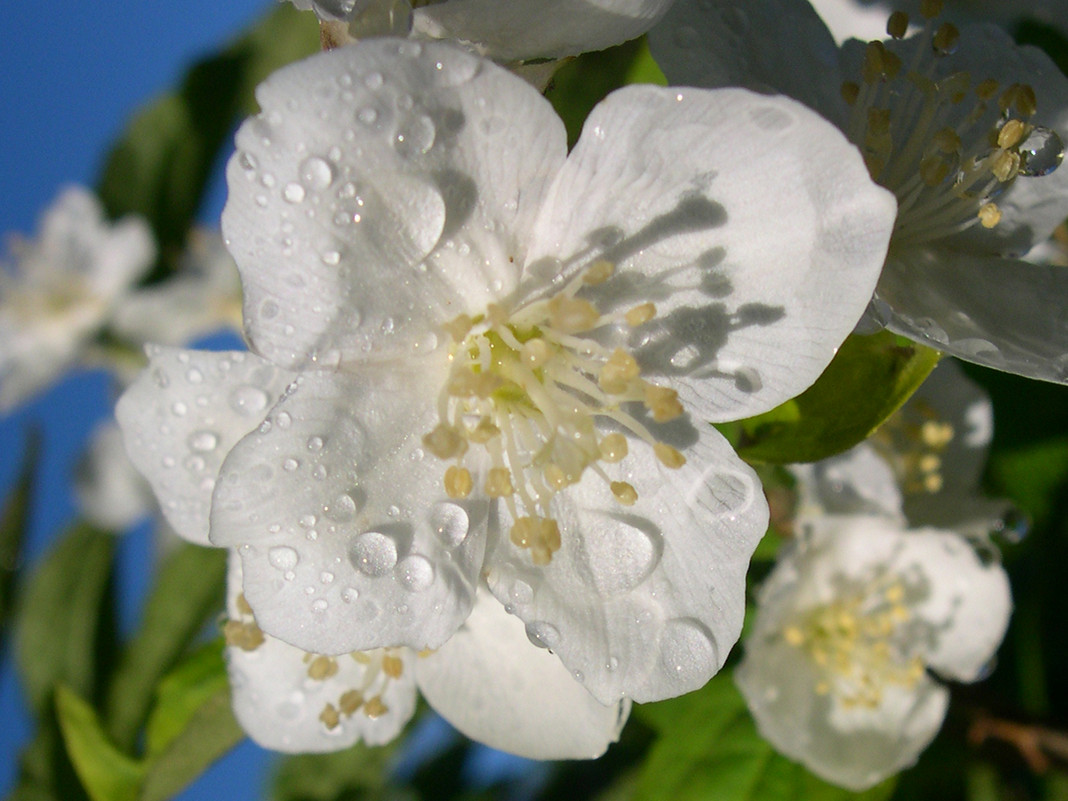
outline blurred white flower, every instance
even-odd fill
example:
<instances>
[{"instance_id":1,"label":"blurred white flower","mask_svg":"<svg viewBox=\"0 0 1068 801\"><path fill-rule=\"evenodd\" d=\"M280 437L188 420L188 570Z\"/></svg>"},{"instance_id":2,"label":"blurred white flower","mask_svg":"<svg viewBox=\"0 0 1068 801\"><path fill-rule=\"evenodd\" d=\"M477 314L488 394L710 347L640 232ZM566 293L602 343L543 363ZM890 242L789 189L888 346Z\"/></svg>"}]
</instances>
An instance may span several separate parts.
<instances>
[{"instance_id":1,"label":"blurred white flower","mask_svg":"<svg viewBox=\"0 0 1068 801\"><path fill-rule=\"evenodd\" d=\"M1007 34L992 26L956 27L936 17L918 19L923 31L910 39L869 42L847 41L840 51L818 15L804 0L774 0L756 5L736 0L680 0L650 36L651 49L670 81L702 86L741 85L795 97L838 124L863 153L875 180L895 192L900 206L887 260L873 300L873 315L891 330L966 360L1044 380L1068 382L1068 318L1062 313L1068 294L1068 271L1018 259L1068 217L1068 169L1056 169L1063 156L1063 137L1068 131L1068 81L1041 50L1016 46ZM896 14L890 25L897 36L905 31L909 20ZM927 11L937 11L941 3L926 3Z\"/></svg>"},{"instance_id":2,"label":"blurred white flower","mask_svg":"<svg viewBox=\"0 0 1068 801\"><path fill-rule=\"evenodd\" d=\"M567 155L564 127L543 97L513 75L452 45L381 39L325 53L277 72L257 90L263 112L239 130L222 225L244 281L245 329L255 356L153 349L149 369L120 401L117 413L131 452L179 532L199 541L209 540L242 556L244 593L262 630L308 652L335 654L405 645L418 649L443 646L469 616L480 580L603 706L662 698L698 688L717 671L742 626L745 569L768 518L758 480L706 420L738 419L773 407L813 382L854 325L871 292L893 218L892 198L871 183L855 150L834 129L796 102L735 92L633 87L614 94L593 110L579 144Z\"/></svg>"},{"instance_id":3,"label":"blurred white flower","mask_svg":"<svg viewBox=\"0 0 1068 801\"><path fill-rule=\"evenodd\" d=\"M98 427L91 436L88 449L78 465L74 485L80 511L93 525L106 530L118 532L124 531L148 515L158 512L158 505L147 481L134 466L127 455L121 431L112 420Z\"/></svg>"},{"instance_id":4,"label":"blurred white flower","mask_svg":"<svg viewBox=\"0 0 1068 801\"><path fill-rule=\"evenodd\" d=\"M139 218L127 217L115 223L108 222L96 197L80 187L67 187L42 217L37 237L30 241L13 236L8 248L15 262L0 264L0 412L9 410L55 380L62 371L79 363L93 337L106 325L117 303L149 266L155 257L155 246L148 225Z\"/></svg>"},{"instance_id":5,"label":"blurred white flower","mask_svg":"<svg viewBox=\"0 0 1068 801\"><path fill-rule=\"evenodd\" d=\"M122 298L116 308L113 326L117 334L138 345L149 343L172 345L186 345L199 338L226 329L240 331L242 298L240 280L237 269L218 232L198 229L191 232L189 247L182 257L176 274L162 283L130 293Z\"/></svg>"},{"instance_id":6,"label":"blurred white flower","mask_svg":"<svg viewBox=\"0 0 1068 801\"><path fill-rule=\"evenodd\" d=\"M334 34L350 40L376 35L404 35L409 33L416 38L450 40L462 43L480 54L498 61L516 61L547 58L555 59L603 49L641 36L661 17L674 0L442 0L438 2L399 0L291 0L297 8L314 11L323 23L343 23L329 27Z\"/></svg>"}]
</instances>

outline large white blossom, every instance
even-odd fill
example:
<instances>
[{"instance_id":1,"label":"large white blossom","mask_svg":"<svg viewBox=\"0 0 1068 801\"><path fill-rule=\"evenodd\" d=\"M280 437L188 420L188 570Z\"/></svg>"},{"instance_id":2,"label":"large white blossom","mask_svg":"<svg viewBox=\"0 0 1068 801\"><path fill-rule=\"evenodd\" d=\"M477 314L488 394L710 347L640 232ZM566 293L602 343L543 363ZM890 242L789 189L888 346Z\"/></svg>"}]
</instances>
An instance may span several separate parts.
<instances>
[{"instance_id":1,"label":"large white blossom","mask_svg":"<svg viewBox=\"0 0 1068 801\"><path fill-rule=\"evenodd\" d=\"M923 28L914 38L868 43L848 41L840 51L818 15L805 0L773 0L755 5L735 0L680 0L650 36L653 52L670 81L702 86L741 85L796 97L840 126L864 154L874 178L898 196L899 212L886 263L873 302L873 315L894 331L964 359L1043 380L1068 382L1068 320L1062 312L1068 293L1068 271L1018 259L1068 216L1068 169L1058 169L1068 128L1068 81L1039 49L1016 46L1004 31L993 26L970 26L960 30L939 18L911 20ZM902 34L908 21L897 15L890 27Z\"/></svg>"},{"instance_id":2,"label":"large white blossom","mask_svg":"<svg viewBox=\"0 0 1068 801\"><path fill-rule=\"evenodd\" d=\"M386 647L443 648L469 616L481 582L601 705L653 700L699 688L720 667L742 624L745 567L768 518L758 480L707 421L735 419L772 408L813 382L856 322L874 285L893 218L893 198L870 182L856 152L837 131L799 104L738 90L712 91L635 86L611 95L592 112L579 142L568 156L563 125L540 94L506 71L448 44L379 39L325 53L279 71L257 89L262 112L239 130L222 227L242 275L249 354L152 349L149 368L117 406L132 457L152 483L171 522L188 538L236 549L242 559L244 595L263 631L309 653L338 654Z\"/></svg>"},{"instance_id":3,"label":"large white blossom","mask_svg":"<svg viewBox=\"0 0 1068 801\"><path fill-rule=\"evenodd\" d=\"M112 224L106 220L98 200L84 188L70 187L64 190L42 217L37 237L31 241L13 237L8 246L14 261L0 264L0 411L9 410L55 380L63 370L79 362L92 339L108 321L118 301L150 265L155 255L155 244L145 221L130 216Z\"/></svg>"},{"instance_id":4,"label":"large white blossom","mask_svg":"<svg viewBox=\"0 0 1068 801\"><path fill-rule=\"evenodd\" d=\"M416 38L450 40L463 43L483 55L498 61L514 61L548 58L554 59L607 48L642 35L661 17L674 0L439 0L435 2L400 0L291 0L297 8L314 11L324 23L344 23L351 35L359 39L368 35L409 33Z\"/></svg>"},{"instance_id":5,"label":"large white blossom","mask_svg":"<svg viewBox=\"0 0 1068 801\"><path fill-rule=\"evenodd\" d=\"M754 628L735 676L763 735L778 749L832 782L860 791L913 763L941 727L950 694L931 674L959 681L977 681L1004 636L1012 604L1005 570L977 552L1004 506L978 497L977 484L991 430L989 401L952 363L942 363L908 405L869 442L825 462L794 467L800 496L796 541L788 546L760 591Z\"/></svg>"}]
</instances>

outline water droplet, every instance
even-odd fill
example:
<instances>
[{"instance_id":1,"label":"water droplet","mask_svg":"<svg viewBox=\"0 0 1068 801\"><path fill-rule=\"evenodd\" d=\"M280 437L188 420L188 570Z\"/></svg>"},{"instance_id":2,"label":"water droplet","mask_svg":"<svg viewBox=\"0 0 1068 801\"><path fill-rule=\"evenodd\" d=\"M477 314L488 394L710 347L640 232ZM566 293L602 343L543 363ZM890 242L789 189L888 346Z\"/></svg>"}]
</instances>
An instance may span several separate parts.
<instances>
[{"instance_id":1,"label":"water droplet","mask_svg":"<svg viewBox=\"0 0 1068 801\"><path fill-rule=\"evenodd\" d=\"M359 593L357 589L352 587L346 587L341 594L342 601L346 603L353 603L358 599Z\"/></svg>"},{"instance_id":2,"label":"water droplet","mask_svg":"<svg viewBox=\"0 0 1068 801\"><path fill-rule=\"evenodd\" d=\"M525 626L527 636L531 643L538 647L550 649L554 648L560 643L560 634L558 629L550 623L543 621L533 621Z\"/></svg>"},{"instance_id":3,"label":"water droplet","mask_svg":"<svg viewBox=\"0 0 1068 801\"><path fill-rule=\"evenodd\" d=\"M358 506L354 498L349 493L340 493L329 506L324 507L324 513L328 518L337 522L344 522L350 520L356 513Z\"/></svg>"},{"instance_id":4,"label":"water droplet","mask_svg":"<svg viewBox=\"0 0 1068 801\"><path fill-rule=\"evenodd\" d=\"M1054 131L1045 127L1037 126L1020 146L1020 153L1025 157L1019 173L1025 176L1045 176L1056 170L1063 160L1064 150L1064 145L1059 135Z\"/></svg>"},{"instance_id":5,"label":"water droplet","mask_svg":"<svg viewBox=\"0 0 1068 801\"><path fill-rule=\"evenodd\" d=\"M261 316L265 319L272 319L277 316L280 310L278 304L269 300L264 302L261 308Z\"/></svg>"},{"instance_id":6,"label":"water droplet","mask_svg":"<svg viewBox=\"0 0 1068 801\"><path fill-rule=\"evenodd\" d=\"M458 54L453 54L446 62L439 61L434 64L435 71L434 76L436 85L444 87L455 87L469 82L477 76L481 68L481 63L478 59L464 54Z\"/></svg>"},{"instance_id":7,"label":"water droplet","mask_svg":"<svg viewBox=\"0 0 1068 801\"><path fill-rule=\"evenodd\" d=\"M421 555L413 554L402 560L397 566L395 571L397 579L404 589L414 593L426 590L433 584L435 576L434 567L428 559Z\"/></svg>"},{"instance_id":8,"label":"water droplet","mask_svg":"<svg viewBox=\"0 0 1068 801\"><path fill-rule=\"evenodd\" d=\"M187 441L188 446L194 451L209 452L215 449L218 444L218 438L216 434L210 431L204 430L199 430L191 434Z\"/></svg>"},{"instance_id":9,"label":"water droplet","mask_svg":"<svg viewBox=\"0 0 1068 801\"><path fill-rule=\"evenodd\" d=\"M188 408L185 403L179 401L175 401L172 405L171 409L173 414L179 417L183 416L188 412Z\"/></svg>"},{"instance_id":10,"label":"water droplet","mask_svg":"<svg viewBox=\"0 0 1068 801\"><path fill-rule=\"evenodd\" d=\"M152 377L155 384L160 388L167 388L170 384L170 379L166 372L162 368L157 368L152 373Z\"/></svg>"},{"instance_id":11,"label":"water droplet","mask_svg":"<svg viewBox=\"0 0 1068 801\"><path fill-rule=\"evenodd\" d=\"M605 666L606 670L609 672L613 672L618 669L619 665L619 659L611 655Z\"/></svg>"},{"instance_id":12,"label":"water droplet","mask_svg":"<svg viewBox=\"0 0 1068 801\"><path fill-rule=\"evenodd\" d=\"M432 529L443 542L450 547L457 547L464 541L470 531L470 519L464 508L454 503L443 502L436 505L430 514L430 524Z\"/></svg>"},{"instance_id":13,"label":"water droplet","mask_svg":"<svg viewBox=\"0 0 1068 801\"><path fill-rule=\"evenodd\" d=\"M418 115L411 119L396 133L394 142L397 152L401 155L407 157L425 154L431 149L435 140L436 132L434 124L429 117Z\"/></svg>"},{"instance_id":14,"label":"water droplet","mask_svg":"<svg viewBox=\"0 0 1068 801\"><path fill-rule=\"evenodd\" d=\"M301 203L305 198L306 192L304 188L300 183L292 182L286 185L283 191L283 197L286 202L293 204Z\"/></svg>"},{"instance_id":15,"label":"water droplet","mask_svg":"<svg viewBox=\"0 0 1068 801\"><path fill-rule=\"evenodd\" d=\"M287 458L283 461L283 469L288 472L292 472L298 469L300 465L299 461L291 457Z\"/></svg>"},{"instance_id":16,"label":"water droplet","mask_svg":"<svg viewBox=\"0 0 1068 801\"><path fill-rule=\"evenodd\" d=\"M275 568L282 571L290 571L295 568L299 561L299 557L297 553L293 548L286 546L277 546L271 548L268 553L268 559L270 564Z\"/></svg>"},{"instance_id":17,"label":"water droplet","mask_svg":"<svg viewBox=\"0 0 1068 801\"><path fill-rule=\"evenodd\" d=\"M370 72L364 79L365 86L373 91L382 87L384 82L384 76L379 72Z\"/></svg>"},{"instance_id":18,"label":"water droplet","mask_svg":"<svg viewBox=\"0 0 1068 801\"><path fill-rule=\"evenodd\" d=\"M301 180L308 189L321 190L326 188L333 182L335 174L333 166L326 160L317 156L311 156L301 163L299 170Z\"/></svg>"},{"instance_id":19,"label":"water droplet","mask_svg":"<svg viewBox=\"0 0 1068 801\"><path fill-rule=\"evenodd\" d=\"M324 441L322 437L318 436L312 436L307 441L307 448L309 451L316 452L320 451L324 445Z\"/></svg>"},{"instance_id":20,"label":"water droplet","mask_svg":"<svg viewBox=\"0 0 1068 801\"><path fill-rule=\"evenodd\" d=\"M323 263L329 266L335 266L339 264L341 259L341 255L339 251L331 250L323 253L321 257Z\"/></svg>"},{"instance_id":21,"label":"water droplet","mask_svg":"<svg viewBox=\"0 0 1068 801\"><path fill-rule=\"evenodd\" d=\"M328 604L327 600L321 598L315 600L311 605L312 612L321 613L325 612L328 608Z\"/></svg>"},{"instance_id":22,"label":"water droplet","mask_svg":"<svg viewBox=\"0 0 1068 801\"><path fill-rule=\"evenodd\" d=\"M183 462L185 467L192 472L200 472L205 468L206 464L203 458L196 456L188 456Z\"/></svg>"},{"instance_id":23,"label":"water droplet","mask_svg":"<svg viewBox=\"0 0 1068 801\"><path fill-rule=\"evenodd\" d=\"M662 666L667 673L670 681L680 686L697 687L705 683L708 679L719 667L718 651L713 637L702 623L690 618L678 618L667 621L663 630L660 645L660 655Z\"/></svg>"},{"instance_id":24,"label":"water droplet","mask_svg":"<svg viewBox=\"0 0 1068 801\"><path fill-rule=\"evenodd\" d=\"M244 416L250 416L263 411L267 406L269 399L266 392L256 387L249 385L241 385L232 391L229 398L230 407L236 412Z\"/></svg>"},{"instance_id":25,"label":"water droplet","mask_svg":"<svg viewBox=\"0 0 1068 801\"><path fill-rule=\"evenodd\" d=\"M373 577L381 576L392 570L397 561L396 543L389 537L379 532L369 531L357 536L349 550L349 558L354 567L366 575Z\"/></svg>"},{"instance_id":26,"label":"water droplet","mask_svg":"<svg viewBox=\"0 0 1068 801\"><path fill-rule=\"evenodd\" d=\"M318 464L313 468L312 473L313 478L317 480L322 480L326 478L328 474L327 468L323 464Z\"/></svg>"},{"instance_id":27,"label":"water droplet","mask_svg":"<svg viewBox=\"0 0 1068 801\"><path fill-rule=\"evenodd\" d=\"M357 111L356 117L359 122L367 126L371 126L374 125L378 118L378 112L372 107L363 107Z\"/></svg>"},{"instance_id":28,"label":"water droplet","mask_svg":"<svg viewBox=\"0 0 1068 801\"><path fill-rule=\"evenodd\" d=\"M647 578L659 562L662 549L662 539L651 525L647 530L620 519L615 525L607 529L599 536L589 536L585 538L584 555L595 587L602 596L607 597L630 591Z\"/></svg>"},{"instance_id":29,"label":"water droplet","mask_svg":"<svg viewBox=\"0 0 1068 801\"><path fill-rule=\"evenodd\" d=\"M239 166L247 173L252 173L258 168L258 162L254 156L246 151L240 151L237 155Z\"/></svg>"},{"instance_id":30,"label":"water droplet","mask_svg":"<svg viewBox=\"0 0 1068 801\"><path fill-rule=\"evenodd\" d=\"M332 583L335 577L333 573L328 571L322 571L320 574L320 582L324 584L328 584Z\"/></svg>"},{"instance_id":31,"label":"water droplet","mask_svg":"<svg viewBox=\"0 0 1068 801\"><path fill-rule=\"evenodd\" d=\"M301 516L298 521L299 525L305 528L309 528L313 526L317 523L317 517L313 514L306 514Z\"/></svg>"},{"instance_id":32,"label":"water droplet","mask_svg":"<svg viewBox=\"0 0 1068 801\"><path fill-rule=\"evenodd\" d=\"M995 523L993 532L1001 537L1007 542L1017 544L1026 538L1030 531L1032 523L1028 515L1016 508L1011 508Z\"/></svg>"},{"instance_id":33,"label":"water droplet","mask_svg":"<svg viewBox=\"0 0 1068 801\"><path fill-rule=\"evenodd\" d=\"M198 384L202 382L204 377L202 372L197 368L194 367L187 370L186 377L189 382L194 384Z\"/></svg>"},{"instance_id":34,"label":"water droplet","mask_svg":"<svg viewBox=\"0 0 1068 801\"><path fill-rule=\"evenodd\" d=\"M275 421L280 429L285 429L289 428L292 422L292 418L290 414L282 410L276 417Z\"/></svg>"}]
</instances>

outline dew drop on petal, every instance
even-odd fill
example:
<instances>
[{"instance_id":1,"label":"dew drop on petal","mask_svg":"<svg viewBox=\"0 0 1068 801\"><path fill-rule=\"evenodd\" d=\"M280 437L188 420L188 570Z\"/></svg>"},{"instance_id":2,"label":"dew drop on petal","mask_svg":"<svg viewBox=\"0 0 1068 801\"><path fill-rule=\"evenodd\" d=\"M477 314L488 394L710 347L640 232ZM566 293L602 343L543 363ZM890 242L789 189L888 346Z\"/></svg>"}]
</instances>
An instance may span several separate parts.
<instances>
[{"instance_id":1,"label":"dew drop on petal","mask_svg":"<svg viewBox=\"0 0 1068 801\"><path fill-rule=\"evenodd\" d=\"M187 444L192 450L202 452L209 452L215 449L218 444L218 438L216 434L210 431L204 430L200 430L192 433L187 440Z\"/></svg>"},{"instance_id":2,"label":"dew drop on petal","mask_svg":"<svg viewBox=\"0 0 1068 801\"><path fill-rule=\"evenodd\" d=\"M324 513L328 518L337 522L344 522L350 520L355 514L357 510L357 504L354 498L348 493L341 493L326 507L324 507Z\"/></svg>"},{"instance_id":3,"label":"dew drop on petal","mask_svg":"<svg viewBox=\"0 0 1068 801\"><path fill-rule=\"evenodd\" d=\"M319 190L327 188L333 182L335 174L333 166L326 160L317 156L311 156L301 163L299 170L301 180L308 189Z\"/></svg>"},{"instance_id":4,"label":"dew drop on petal","mask_svg":"<svg viewBox=\"0 0 1068 801\"><path fill-rule=\"evenodd\" d=\"M311 605L312 611L317 613L321 613L325 612L328 608L328 604L327 600L321 598L315 600Z\"/></svg>"},{"instance_id":5,"label":"dew drop on petal","mask_svg":"<svg viewBox=\"0 0 1068 801\"><path fill-rule=\"evenodd\" d=\"M359 593L357 589L353 587L346 587L341 593L341 598L344 603L352 603L359 599Z\"/></svg>"},{"instance_id":6,"label":"dew drop on petal","mask_svg":"<svg viewBox=\"0 0 1068 801\"><path fill-rule=\"evenodd\" d=\"M703 624L696 620L688 618L678 618L667 621L662 632L660 646L660 657L663 668L673 680L685 685L703 684L719 667L719 657L714 638Z\"/></svg>"},{"instance_id":7,"label":"dew drop on petal","mask_svg":"<svg viewBox=\"0 0 1068 801\"><path fill-rule=\"evenodd\" d=\"M324 443L323 437L318 436L312 436L307 441L307 447L308 451L317 452L323 449Z\"/></svg>"},{"instance_id":8,"label":"dew drop on petal","mask_svg":"<svg viewBox=\"0 0 1068 801\"><path fill-rule=\"evenodd\" d=\"M301 203L305 199L306 193L305 189L300 183L292 182L287 184L283 190L283 197L286 202L293 204Z\"/></svg>"},{"instance_id":9,"label":"dew drop on petal","mask_svg":"<svg viewBox=\"0 0 1068 801\"><path fill-rule=\"evenodd\" d=\"M1057 132L1044 127L1039 126L1034 128L1030 134L1020 146L1020 153L1026 157L1020 169L1020 174L1026 176L1045 176L1057 169L1063 160L1064 152L1064 144Z\"/></svg>"},{"instance_id":10,"label":"dew drop on petal","mask_svg":"<svg viewBox=\"0 0 1068 801\"><path fill-rule=\"evenodd\" d=\"M261 412L266 408L269 399L267 393L261 389L248 385L243 385L234 389L230 394L229 401L231 407L234 411L243 416L250 416Z\"/></svg>"},{"instance_id":11,"label":"dew drop on petal","mask_svg":"<svg viewBox=\"0 0 1068 801\"><path fill-rule=\"evenodd\" d=\"M433 566L427 558L418 554L413 554L403 559L397 566L395 571L398 581L404 589L414 593L421 592L427 589L434 583L435 571Z\"/></svg>"},{"instance_id":12,"label":"dew drop on petal","mask_svg":"<svg viewBox=\"0 0 1068 801\"><path fill-rule=\"evenodd\" d=\"M277 546L270 549L268 553L268 561L274 568L284 571L290 571L299 563L299 557L297 553L293 548L286 546Z\"/></svg>"},{"instance_id":13,"label":"dew drop on petal","mask_svg":"<svg viewBox=\"0 0 1068 801\"><path fill-rule=\"evenodd\" d=\"M431 512L430 521L431 528L442 541L450 547L456 547L463 543L470 530L470 519L464 508L454 503L443 502L436 505Z\"/></svg>"},{"instance_id":14,"label":"dew drop on petal","mask_svg":"<svg viewBox=\"0 0 1068 801\"><path fill-rule=\"evenodd\" d=\"M550 649L554 648L560 643L560 634L558 629L550 623L543 621L532 621L525 626L527 636L531 643L538 647Z\"/></svg>"},{"instance_id":15,"label":"dew drop on petal","mask_svg":"<svg viewBox=\"0 0 1068 801\"><path fill-rule=\"evenodd\" d=\"M355 568L366 575L376 577L384 575L391 571L397 562L397 551L395 542L389 537L379 532L369 531L356 537L349 550L349 559Z\"/></svg>"}]
</instances>

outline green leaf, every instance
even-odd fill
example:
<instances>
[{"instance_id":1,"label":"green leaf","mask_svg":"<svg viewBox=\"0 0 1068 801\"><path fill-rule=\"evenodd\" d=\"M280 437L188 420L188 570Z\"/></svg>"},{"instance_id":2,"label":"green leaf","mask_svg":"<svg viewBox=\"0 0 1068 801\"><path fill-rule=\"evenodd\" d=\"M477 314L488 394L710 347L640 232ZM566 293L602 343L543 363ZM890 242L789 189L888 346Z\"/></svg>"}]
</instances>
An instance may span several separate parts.
<instances>
[{"instance_id":1,"label":"green leaf","mask_svg":"<svg viewBox=\"0 0 1068 801\"><path fill-rule=\"evenodd\" d=\"M121 752L108 738L94 709L76 693L64 685L59 685L56 690L56 709L64 741L71 759L84 787L93 801L135 801L144 776L144 768L137 761Z\"/></svg>"},{"instance_id":2,"label":"green leaf","mask_svg":"<svg viewBox=\"0 0 1068 801\"><path fill-rule=\"evenodd\" d=\"M174 666L204 626L222 607L227 555L224 550L183 545L164 562L154 582L151 594L145 605L142 626L124 651L118 668L112 679L108 699L108 730L117 743L126 748L132 748L138 732L146 717L159 678Z\"/></svg>"},{"instance_id":3,"label":"green leaf","mask_svg":"<svg viewBox=\"0 0 1068 801\"><path fill-rule=\"evenodd\" d=\"M223 656L223 644L221 640L209 644L192 655L160 682L158 701L148 721L146 735L146 775L139 801L162 801L175 795L201 774L208 767L242 740L244 735L231 710L230 693Z\"/></svg>"},{"instance_id":4,"label":"green leaf","mask_svg":"<svg viewBox=\"0 0 1068 801\"><path fill-rule=\"evenodd\" d=\"M47 702L56 684L63 683L83 697L93 697L96 690L97 674L96 656L98 639L105 616L103 605L111 574L115 543L114 536L85 525L78 525L69 530L53 547L31 577L21 598L15 632L15 656L30 704L40 716L47 707Z\"/></svg>"},{"instance_id":5,"label":"green leaf","mask_svg":"<svg viewBox=\"0 0 1068 801\"><path fill-rule=\"evenodd\" d=\"M700 691L676 699L636 708L636 714L660 733L642 769L634 796L635 801L881 801L892 794L894 782L890 780L862 793L854 793L831 785L815 777L801 766L779 755L759 736L742 697L727 674L721 673Z\"/></svg>"},{"instance_id":6,"label":"green leaf","mask_svg":"<svg viewBox=\"0 0 1068 801\"><path fill-rule=\"evenodd\" d=\"M273 801L335 801L339 799L376 798L385 796L390 768L402 738L397 738L391 743L376 748L360 744L339 752L322 754L306 754L287 757L280 761L272 782L269 798ZM397 788L390 788L389 799L403 799L409 796Z\"/></svg>"},{"instance_id":7,"label":"green leaf","mask_svg":"<svg viewBox=\"0 0 1068 801\"><path fill-rule=\"evenodd\" d=\"M612 91L631 83L650 83L666 85L666 80L650 53L644 37L606 50L584 54L561 67L555 74L545 95L563 120L568 133L569 147L576 142L586 118L593 107Z\"/></svg>"},{"instance_id":8,"label":"green leaf","mask_svg":"<svg viewBox=\"0 0 1068 801\"><path fill-rule=\"evenodd\" d=\"M816 461L847 450L865 439L910 397L937 363L941 354L887 332L868 336L852 335L846 339L835 357L814 385L800 395L773 410L740 423L739 454L748 461L784 464Z\"/></svg>"},{"instance_id":9,"label":"green leaf","mask_svg":"<svg viewBox=\"0 0 1068 801\"><path fill-rule=\"evenodd\" d=\"M11 615L17 580L17 570L28 521L33 478L39 459L39 437L34 434L30 437L17 481L0 512L0 634L6 631L7 622Z\"/></svg>"},{"instance_id":10,"label":"green leaf","mask_svg":"<svg viewBox=\"0 0 1068 801\"><path fill-rule=\"evenodd\" d=\"M36 731L33 738L19 754L17 782L7 801L90 801L74 768L64 745L57 718L53 711L50 700L49 714L38 718Z\"/></svg>"},{"instance_id":11,"label":"green leaf","mask_svg":"<svg viewBox=\"0 0 1068 801\"><path fill-rule=\"evenodd\" d=\"M319 36L313 14L302 14L288 4L279 6L248 33L220 54L194 64L178 91L163 96L139 112L107 158L98 189L107 210L114 217L136 212L149 220L161 248L164 264L171 264L184 247L185 238L199 206L214 164L239 117L255 112L253 90L271 71L318 50Z\"/></svg>"}]
</instances>

